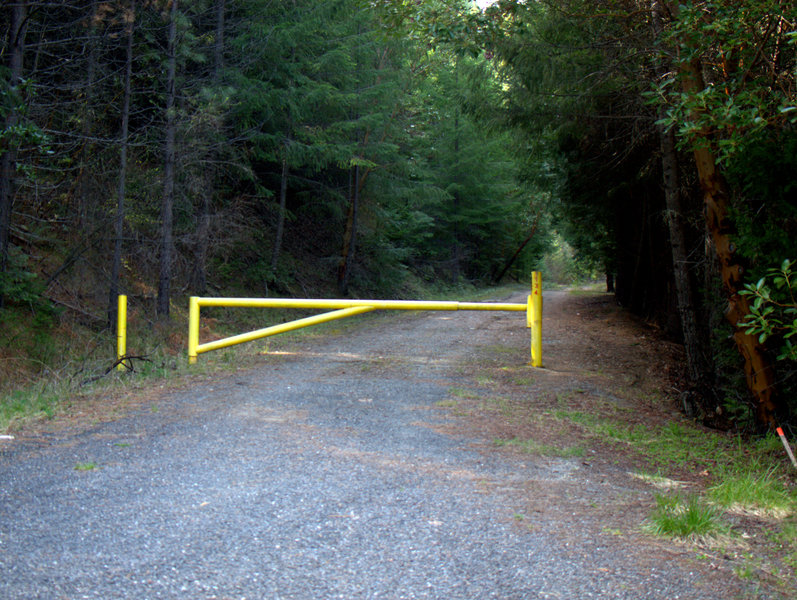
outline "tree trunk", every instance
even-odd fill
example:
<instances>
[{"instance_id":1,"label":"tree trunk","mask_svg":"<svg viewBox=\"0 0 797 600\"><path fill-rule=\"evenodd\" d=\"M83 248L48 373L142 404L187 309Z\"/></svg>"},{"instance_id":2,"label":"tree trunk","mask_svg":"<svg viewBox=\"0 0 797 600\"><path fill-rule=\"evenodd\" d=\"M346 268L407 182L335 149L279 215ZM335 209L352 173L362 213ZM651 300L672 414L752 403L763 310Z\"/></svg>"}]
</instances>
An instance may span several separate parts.
<instances>
[{"instance_id":1,"label":"tree trunk","mask_svg":"<svg viewBox=\"0 0 797 600\"><path fill-rule=\"evenodd\" d=\"M694 149L694 156L703 193L706 225L719 261L722 280L728 296L728 305L724 316L734 328L734 341L745 362L744 367L748 386L756 402L756 421L759 426L774 429L779 408L774 395L774 372L764 347L755 336L745 334L739 323L749 312L749 306L745 297L738 294L743 288L744 269L735 255L736 248L731 238L733 230L727 211L729 196L727 185L717 166L711 150L705 146ZM683 91L693 95L704 89L701 64L696 60L682 63Z\"/></svg>"},{"instance_id":2,"label":"tree trunk","mask_svg":"<svg viewBox=\"0 0 797 600\"><path fill-rule=\"evenodd\" d=\"M16 153L14 147L14 139L8 142L7 148L0 158L0 284L8 269L10 231L13 202L14 186L13 182L16 174ZM7 131L13 128L18 122L18 117L16 109L12 104L16 102L17 88L22 75L25 33L26 27L26 3L21 1L14 4L11 9L11 21L8 35L10 51L9 56L9 95L12 105L5 120L5 127ZM0 309L4 304L4 289L0 286Z\"/></svg>"},{"instance_id":3,"label":"tree trunk","mask_svg":"<svg viewBox=\"0 0 797 600\"><path fill-rule=\"evenodd\" d=\"M94 117L93 113L96 77L99 48L99 44L96 38L97 32L96 24L98 16L99 0L92 1L90 26L88 39L86 43L89 46L86 73L84 106L82 117L82 134L84 139L80 153L80 171L77 177L76 193L77 203L77 221L80 228L84 230L93 226L96 219L90 218L90 208L93 203L92 192L96 192L95 185L96 178L88 167L89 160L95 153L95 145L92 141L94 129Z\"/></svg>"},{"instance_id":4,"label":"tree trunk","mask_svg":"<svg viewBox=\"0 0 797 600\"><path fill-rule=\"evenodd\" d=\"M352 265L355 254L359 197L359 166L353 166L350 171L350 200L346 228L344 234L344 243L338 270L338 287L341 294L345 296L348 292L348 286L350 278Z\"/></svg>"},{"instance_id":5,"label":"tree trunk","mask_svg":"<svg viewBox=\"0 0 797 600\"><path fill-rule=\"evenodd\" d=\"M126 174L127 170L130 107L133 54L133 42L136 13L136 0L131 0L129 19L127 26L127 40L123 103L121 117L120 150L120 159L117 192L117 203L114 224L114 248L112 262L108 309L108 327L116 333L117 311L117 297L119 293L119 285L123 239L123 228L125 213Z\"/></svg>"},{"instance_id":6,"label":"tree trunk","mask_svg":"<svg viewBox=\"0 0 797 600\"><path fill-rule=\"evenodd\" d=\"M606 293L615 293L615 288L614 275L612 271L607 270L605 274L606 288Z\"/></svg>"},{"instance_id":7,"label":"tree trunk","mask_svg":"<svg viewBox=\"0 0 797 600\"><path fill-rule=\"evenodd\" d=\"M215 161L217 153L215 147L208 152L208 167L205 172L205 181L196 238L192 284L193 292L198 295L204 295L207 290L207 257L208 257L212 200L215 187L215 178L216 174ZM225 8L225 0L216 0L216 19L214 49L214 62L212 80L214 87L219 84L224 58Z\"/></svg>"},{"instance_id":8,"label":"tree trunk","mask_svg":"<svg viewBox=\"0 0 797 600\"><path fill-rule=\"evenodd\" d=\"M522 251L534 237L536 234L541 213L538 213L535 219L535 221L529 234L506 263L498 275L493 278L493 284L498 284L505 275Z\"/></svg>"},{"instance_id":9,"label":"tree trunk","mask_svg":"<svg viewBox=\"0 0 797 600\"><path fill-rule=\"evenodd\" d=\"M674 283L677 306L687 360L687 369L690 382L699 388L706 388L705 381L709 371L708 360L703 351L705 346L699 333L695 304L695 294L688 266L688 255L681 199L679 170L674 131L659 124L658 128L661 155L663 182L673 268ZM652 0L651 5L652 20L654 33L657 38L663 34L665 16L664 7L659 0ZM666 76L666 69L661 68L660 76ZM659 117L664 117L662 108Z\"/></svg>"},{"instance_id":10,"label":"tree trunk","mask_svg":"<svg viewBox=\"0 0 797 600\"><path fill-rule=\"evenodd\" d=\"M279 211L271 262L271 266L272 276L276 273L277 266L283 238L287 199L287 185L288 173L287 146L285 151L287 155L283 156L282 167L279 202Z\"/></svg>"},{"instance_id":11,"label":"tree trunk","mask_svg":"<svg viewBox=\"0 0 797 600\"><path fill-rule=\"evenodd\" d=\"M460 216L460 195L458 190L454 193L453 202L453 208L452 212L455 220L453 224L453 246L451 250L452 278L452 283L457 284L461 276L461 265L463 256L463 252L461 238L462 234L459 216ZM457 168L455 181L459 184L460 152L460 127L461 109L458 102L456 104L454 122L454 163ZM459 60L456 59L454 68L455 84L459 89Z\"/></svg>"},{"instance_id":12,"label":"tree trunk","mask_svg":"<svg viewBox=\"0 0 797 600\"><path fill-rule=\"evenodd\" d=\"M156 310L159 317L168 317L170 308L170 285L172 273L173 238L173 213L175 177L174 173L176 124L175 110L176 48L177 28L176 19L178 7L178 0L172 0L169 22L167 61L166 136L165 140L164 175L164 184L161 209L160 262L160 271L158 293Z\"/></svg>"},{"instance_id":13,"label":"tree trunk","mask_svg":"<svg viewBox=\"0 0 797 600\"><path fill-rule=\"evenodd\" d=\"M688 375L691 383L702 388L709 370L707 359L703 351L704 346L699 332L694 300L695 296L690 273L682 208L674 132L661 127L659 131L666 207L672 259L675 291L687 362Z\"/></svg>"}]
</instances>

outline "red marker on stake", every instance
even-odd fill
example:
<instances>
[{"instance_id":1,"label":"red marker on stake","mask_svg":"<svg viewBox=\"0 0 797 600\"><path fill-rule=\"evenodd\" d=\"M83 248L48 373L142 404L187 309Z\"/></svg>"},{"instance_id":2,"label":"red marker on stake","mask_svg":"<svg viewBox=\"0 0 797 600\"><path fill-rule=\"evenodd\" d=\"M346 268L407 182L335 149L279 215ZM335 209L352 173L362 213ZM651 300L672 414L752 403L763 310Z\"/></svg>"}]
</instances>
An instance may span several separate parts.
<instances>
[{"instance_id":1,"label":"red marker on stake","mask_svg":"<svg viewBox=\"0 0 797 600\"><path fill-rule=\"evenodd\" d=\"M797 468L797 461L784 434L782 428L778 427L776 430L782 442L791 461L795 468Z\"/></svg>"}]
</instances>

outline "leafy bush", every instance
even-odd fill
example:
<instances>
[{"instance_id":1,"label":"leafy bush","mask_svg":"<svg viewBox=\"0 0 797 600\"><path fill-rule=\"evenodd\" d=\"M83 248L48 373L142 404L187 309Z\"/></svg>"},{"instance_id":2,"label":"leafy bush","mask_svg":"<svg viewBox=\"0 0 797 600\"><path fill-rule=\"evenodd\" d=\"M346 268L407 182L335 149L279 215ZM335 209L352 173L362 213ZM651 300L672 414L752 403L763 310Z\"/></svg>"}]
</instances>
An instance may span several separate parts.
<instances>
[{"instance_id":1,"label":"leafy bush","mask_svg":"<svg viewBox=\"0 0 797 600\"><path fill-rule=\"evenodd\" d=\"M794 296L797 289L797 273L792 271L795 261L785 259L779 268L768 269L767 276L761 278L754 284L745 284L745 290L739 292L751 300L749 313L741 323L747 333L758 336L762 344L772 337L779 344L777 360L797 361L797 348L790 339L797 334L797 301Z\"/></svg>"}]
</instances>

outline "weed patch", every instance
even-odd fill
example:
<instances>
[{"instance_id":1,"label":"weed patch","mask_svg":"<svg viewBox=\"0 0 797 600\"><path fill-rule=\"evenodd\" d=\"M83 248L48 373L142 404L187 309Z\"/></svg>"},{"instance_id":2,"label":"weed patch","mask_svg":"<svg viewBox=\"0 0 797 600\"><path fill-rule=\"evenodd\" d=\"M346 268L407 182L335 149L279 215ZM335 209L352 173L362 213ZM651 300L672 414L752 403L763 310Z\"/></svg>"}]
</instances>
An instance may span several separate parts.
<instances>
[{"instance_id":1,"label":"weed patch","mask_svg":"<svg viewBox=\"0 0 797 600\"><path fill-rule=\"evenodd\" d=\"M656 507L650 516L645 528L655 535L683 539L704 544L718 538L728 536L731 528L721 519L721 510L703 501L695 495L685 498L680 495L666 495L656 494Z\"/></svg>"}]
</instances>

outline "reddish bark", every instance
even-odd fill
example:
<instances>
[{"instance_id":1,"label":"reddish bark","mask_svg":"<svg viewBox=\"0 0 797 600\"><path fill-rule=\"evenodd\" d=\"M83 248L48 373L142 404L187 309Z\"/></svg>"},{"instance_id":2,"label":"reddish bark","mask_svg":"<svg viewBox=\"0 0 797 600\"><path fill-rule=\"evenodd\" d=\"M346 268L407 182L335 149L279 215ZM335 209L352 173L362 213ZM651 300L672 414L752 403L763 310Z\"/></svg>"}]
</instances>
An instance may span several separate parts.
<instances>
[{"instance_id":1,"label":"reddish bark","mask_svg":"<svg viewBox=\"0 0 797 600\"><path fill-rule=\"evenodd\" d=\"M722 280L728 296L728 305L724 316L734 328L734 341L745 362L744 366L748 387L756 403L756 420L759 426L774 429L779 408L774 393L774 372L765 349L756 336L746 334L738 324L749 312L749 306L745 297L738 293L743 289L744 269L737 257L732 239L733 229L727 210L729 196L727 184L717 166L714 156L708 146L694 149L694 154L700 182L703 192L705 222L719 260ZM697 60L682 65L683 88L686 93L696 93L704 88L701 65Z\"/></svg>"}]
</instances>

